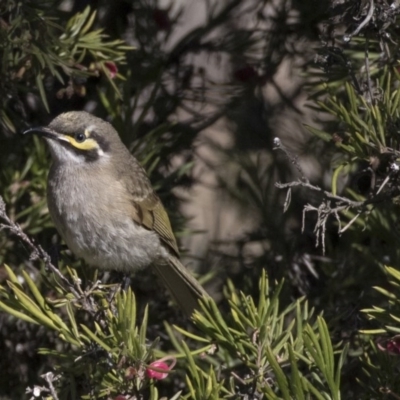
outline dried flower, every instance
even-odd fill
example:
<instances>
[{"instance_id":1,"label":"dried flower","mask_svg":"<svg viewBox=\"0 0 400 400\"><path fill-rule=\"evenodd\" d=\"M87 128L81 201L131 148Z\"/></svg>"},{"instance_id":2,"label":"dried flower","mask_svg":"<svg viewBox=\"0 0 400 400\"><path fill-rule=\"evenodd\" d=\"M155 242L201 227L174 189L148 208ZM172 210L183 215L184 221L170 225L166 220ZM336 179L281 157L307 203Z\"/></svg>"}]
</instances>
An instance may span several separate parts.
<instances>
[{"instance_id":1,"label":"dried flower","mask_svg":"<svg viewBox=\"0 0 400 400\"><path fill-rule=\"evenodd\" d=\"M136 368L131 366L132 367L128 367L125 371L125 378L129 380L132 380L136 375L137 377L138 372Z\"/></svg>"}]
</instances>

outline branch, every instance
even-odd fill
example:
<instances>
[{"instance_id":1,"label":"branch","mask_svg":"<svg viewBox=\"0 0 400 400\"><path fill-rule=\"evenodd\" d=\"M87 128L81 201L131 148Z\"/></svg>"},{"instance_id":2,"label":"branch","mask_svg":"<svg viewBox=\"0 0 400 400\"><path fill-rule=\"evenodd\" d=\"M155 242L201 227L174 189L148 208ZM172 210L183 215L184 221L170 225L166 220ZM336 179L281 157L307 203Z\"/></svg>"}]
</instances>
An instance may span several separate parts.
<instances>
[{"instance_id":1,"label":"branch","mask_svg":"<svg viewBox=\"0 0 400 400\"><path fill-rule=\"evenodd\" d=\"M288 189L289 193L293 187L300 186L321 193L323 197L321 204L318 207L308 204L303 208L303 214L302 231L304 231L305 221L305 213L311 211L316 211L318 215L317 221L314 230L316 234L316 248L321 243L323 250L323 254L325 254L325 240L326 224L330 216L333 215L338 222L338 234L340 235L346 231L358 218L362 213L372 211L368 206L380 203L393 197L393 193L383 193L379 191L374 195L362 201L355 201L342 196L335 195L328 191L324 190L317 186L313 185L307 181L299 180L283 184L278 182L274 185L280 189ZM350 209L355 209L357 212L355 216L342 228L339 213ZM290 196L287 196L284 206L285 212L289 206Z\"/></svg>"},{"instance_id":2,"label":"branch","mask_svg":"<svg viewBox=\"0 0 400 400\"><path fill-rule=\"evenodd\" d=\"M321 194L323 199L319 206L314 206L310 204L305 205L303 210L302 231L304 231L305 223L305 214L310 211L317 211L317 221L314 230L316 237L316 247L322 244L323 254L325 254L325 243L326 223L332 214L338 222L338 234L340 235L346 231L363 213L371 211L371 205L377 204L392 198L398 194L398 191L389 190L384 192L383 189L393 175L398 173L399 169L392 166L392 170L375 193L368 198L362 201L355 201L345 197L336 195L317 186L311 184L304 174L296 156L290 153L287 149L281 142L279 138L274 138L274 150L278 149L283 151L289 160L296 168L301 175L301 179L287 183L276 182L275 186L280 189L287 189L287 193L284 205L284 213L288 209L291 199L291 194L292 188L300 186ZM356 209L356 215L342 228L339 213L350 209Z\"/></svg>"},{"instance_id":3,"label":"branch","mask_svg":"<svg viewBox=\"0 0 400 400\"><path fill-rule=\"evenodd\" d=\"M309 182L304 173L298 161L298 157L293 155L290 151L286 148L278 137L275 137L273 142L274 144L273 150L279 150L283 151L289 160L295 167L297 170L301 175L302 182L303 181L308 183Z\"/></svg>"},{"instance_id":4,"label":"branch","mask_svg":"<svg viewBox=\"0 0 400 400\"><path fill-rule=\"evenodd\" d=\"M19 225L11 220L6 213L6 206L2 197L0 195L0 219L5 222L0 224L0 231L6 229L8 230L19 238L21 242L28 246L29 250L31 251L30 260L35 260L39 259L43 261L46 269L54 273L69 290L73 294L76 299L80 301L84 300L82 304L83 308L94 315L95 311L89 300L80 287L78 282L71 283L59 270L57 267L52 264L50 255L39 245L36 245L33 241L22 229Z\"/></svg>"},{"instance_id":5,"label":"branch","mask_svg":"<svg viewBox=\"0 0 400 400\"><path fill-rule=\"evenodd\" d=\"M279 182L275 183L275 186L280 189L292 188L293 187L300 186L319 192L327 199L333 200L339 202L341 206L345 205L350 208L358 208L363 207L373 202L369 199L362 201L355 201L341 196L335 195L330 192L326 191L319 187L311 184L307 181L299 180L297 181L290 182L284 184Z\"/></svg>"}]
</instances>

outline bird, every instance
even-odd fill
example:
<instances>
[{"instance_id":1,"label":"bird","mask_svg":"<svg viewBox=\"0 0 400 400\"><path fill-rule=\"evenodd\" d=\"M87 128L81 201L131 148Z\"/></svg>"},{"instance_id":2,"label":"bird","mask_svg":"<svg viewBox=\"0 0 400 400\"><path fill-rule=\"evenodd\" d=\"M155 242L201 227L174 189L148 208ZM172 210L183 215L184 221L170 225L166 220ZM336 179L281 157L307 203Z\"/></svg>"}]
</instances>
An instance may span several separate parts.
<instances>
[{"instance_id":1,"label":"bird","mask_svg":"<svg viewBox=\"0 0 400 400\"><path fill-rule=\"evenodd\" d=\"M168 215L159 197L153 189L147 174L144 169L123 143L114 127L108 122L85 111L70 111L58 115L46 126L34 127L23 132L37 134L45 139L49 147L52 160L47 181L47 202L50 215L56 228L70 250L79 258L84 259L87 264L102 270L116 270L127 274L151 266L186 315L191 316L195 309L199 310L199 299L209 297L207 292L180 261L178 245L172 230Z\"/></svg>"}]
</instances>

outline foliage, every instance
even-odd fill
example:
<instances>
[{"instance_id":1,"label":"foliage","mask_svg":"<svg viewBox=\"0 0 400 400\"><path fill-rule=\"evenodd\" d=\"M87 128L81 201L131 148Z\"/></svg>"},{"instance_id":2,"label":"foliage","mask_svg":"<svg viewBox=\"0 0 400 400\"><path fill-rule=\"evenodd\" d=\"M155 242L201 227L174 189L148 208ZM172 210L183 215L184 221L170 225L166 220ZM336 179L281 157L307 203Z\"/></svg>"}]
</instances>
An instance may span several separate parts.
<instances>
[{"instance_id":1,"label":"foliage","mask_svg":"<svg viewBox=\"0 0 400 400\"><path fill-rule=\"evenodd\" d=\"M16 3L12 1L5 1L0 7L0 14L2 23L0 55L2 60L2 85L0 89L3 94L1 112L1 125L11 131L16 132L14 119L16 116L11 113L10 98L14 101L22 101L20 96L28 91L34 91L39 95L47 111L50 111L45 88L45 78L50 75L66 87L58 92L58 96L78 94L84 96L85 88L76 82L84 78L97 75L101 72L106 76L111 84L117 89L110 77L110 73L106 62L121 63L125 62L125 51L131 49L120 40L108 41L102 30L92 30L96 15L88 6L83 12L76 14L63 26L58 23L59 17L51 16L53 4L44 2L34 3L35 2ZM34 80L35 86L31 87ZM69 80L66 86L66 78Z\"/></svg>"},{"instance_id":2,"label":"foliage","mask_svg":"<svg viewBox=\"0 0 400 400\"><path fill-rule=\"evenodd\" d=\"M189 375L187 381L190 392L189 398L202 399L234 398L238 393L238 385L242 386L241 390L249 395L274 399L282 398L286 399L297 398L340 399L340 372L345 356L345 349L336 353L340 353L335 362L334 352L326 323L320 316L314 324L311 310L303 299L296 301L281 311L279 304L279 296L282 290L283 282L270 292L269 286L264 271L259 282L260 288L258 304L250 297L236 291L230 283L228 296L230 307L230 314L222 315L212 300L205 302L202 308L203 314L197 312L193 318L195 325L212 343L212 353L224 367L218 375L224 375L228 380L224 391L217 385L218 377L213 369L206 372L196 363L190 361L191 356L184 342L177 349L189 358ZM183 335L201 343L205 342L204 338L175 327Z\"/></svg>"},{"instance_id":3,"label":"foliage","mask_svg":"<svg viewBox=\"0 0 400 400\"><path fill-rule=\"evenodd\" d=\"M182 399L209 399L234 398L243 391L255 396L264 395L271 399L311 398L326 399L340 399L340 373L346 350L334 351L326 323L321 316L313 323L313 313L303 299L294 302L284 309L280 310L279 299L283 281L272 292L264 271L259 282L258 304L249 296L237 292L230 282L227 294L230 310L229 317L222 315L213 299L204 300L200 310L195 312L193 321L202 337L175 325L176 334L168 324L167 329L178 352L168 357L185 359L187 394L182 393ZM118 395L128 398L142 398L158 399L157 379L149 379L148 372L156 355L163 356L156 348L158 340L149 343L146 337L148 312L146 307L140 327L136 325L136 303L132 290L122 291L119 285L108 286L99 283L83 290L75 270L69 268L71 290L65 288L66 278L60 282L55 275L49 279L48 272L43 272L43 280L55 293L51 299L43 297L38 288L26 272L22 273L24 286L9 267L5 265L8 275L8 288L0 286L0 309L19 319L53 330L64 343L61 350L53 348L43 348L38 351L42 354L54 358L57 375L47 378L48 387L27 389L36 396L49 392L52 398L113 398ZM185 340L178 339L178 334L199 343L201 347L190 350ZM17 232L19 228L10 221L9 228ZM81 323L82 311L88 314Z\"/></svg>"}]
</instances>

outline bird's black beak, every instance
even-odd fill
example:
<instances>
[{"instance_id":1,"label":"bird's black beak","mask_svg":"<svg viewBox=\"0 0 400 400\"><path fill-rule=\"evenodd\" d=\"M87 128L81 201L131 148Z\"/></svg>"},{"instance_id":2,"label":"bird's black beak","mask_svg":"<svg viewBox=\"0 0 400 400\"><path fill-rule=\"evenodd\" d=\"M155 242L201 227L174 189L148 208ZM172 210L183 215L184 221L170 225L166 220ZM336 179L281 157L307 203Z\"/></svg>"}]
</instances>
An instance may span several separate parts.
<instances>
[{"instance_id":1,"label":"bird's black beak","mask_svg":"<svg viewBox=\"0 0 400 400\"><path fill-rule=\"evenodd\" d=\"M34 133L47 137L55 138L53 137L56 136L56 133L50 129L46 127L32 127L34 128L29 128L29 129L23 132L23 135L30 133Z\"/></svg>"},{"instance_id":2,"label":"bird's black beak","mask_svg":"<svg viewBox=\"0 0 400 400\"><path fill-rule=\"evenodd\" d=\"M33 127L23 132L24 136L26 134L32 133L39 134L39 135L49 139L62 141L66 141L65 136L60 134L53 130L47 127Z\"/></svg>"}]
</instances>

